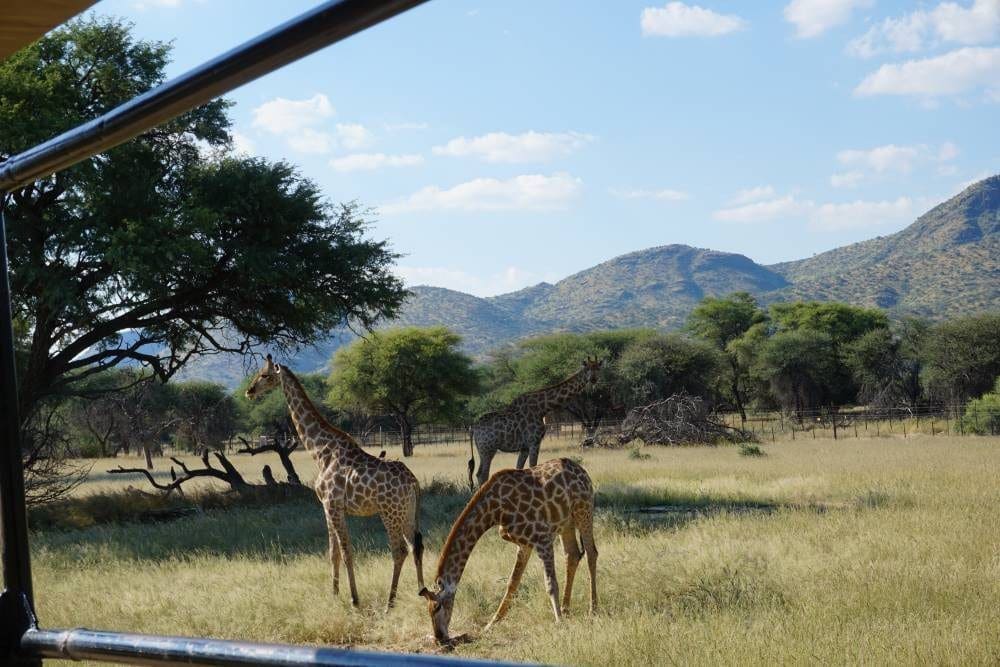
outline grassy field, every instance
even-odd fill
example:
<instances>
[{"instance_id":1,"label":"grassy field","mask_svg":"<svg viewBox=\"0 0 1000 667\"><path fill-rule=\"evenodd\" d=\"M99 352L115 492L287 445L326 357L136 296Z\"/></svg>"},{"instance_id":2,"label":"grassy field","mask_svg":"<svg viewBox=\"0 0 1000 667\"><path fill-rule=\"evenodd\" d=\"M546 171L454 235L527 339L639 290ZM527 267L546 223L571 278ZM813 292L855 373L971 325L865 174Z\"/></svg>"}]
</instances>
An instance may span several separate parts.
<instances>
[{"instance_id":1,"label":"grassy field","mask_svg":"<svg viewBox=\"0 0 1000 667\"><path fill-rule=\"evenodd\" d=\"M476 639L457 648L458 655L589 665L791 663L997 664L1000 658L1000 438L920 437L783 441L763 445L766 457L742 457L736 447L647 449L648 459L620 451L581 451L568 443L546 442L542 458L579 455L598 487L599 611L588 616L585 567L578 576L571 617L554 625L537 558L533 558L507 620L488 634L479 634L500 600L516 550L491 531L479 544L457 594L452 633L470 632ZM397 607L387 615L382 612L391 569L381 525L374 519L351 520L362 607L352 611L346 594L332 598L322 513L315 500L211 512L169 523L99 525L77 530L43 530L32 535L39 618L42 624L277 641L333 644L402 651L431 651L430 626L410 562L404 570ZM467 495L454 491L424 497L425 575L432 581L438 549ZM426 486L434 479L464 482L467 447L422 447L408 463ZM101 461L79 495L146 483L108 476ZM232 457L255 480L266 460ZM654 516L631 511L649 505L673 505L680 510ZM296 459L304 478L315 473L310 461ZM495 461L494 469L514 463L512 456Z\"/></svg>"}]
</instances>

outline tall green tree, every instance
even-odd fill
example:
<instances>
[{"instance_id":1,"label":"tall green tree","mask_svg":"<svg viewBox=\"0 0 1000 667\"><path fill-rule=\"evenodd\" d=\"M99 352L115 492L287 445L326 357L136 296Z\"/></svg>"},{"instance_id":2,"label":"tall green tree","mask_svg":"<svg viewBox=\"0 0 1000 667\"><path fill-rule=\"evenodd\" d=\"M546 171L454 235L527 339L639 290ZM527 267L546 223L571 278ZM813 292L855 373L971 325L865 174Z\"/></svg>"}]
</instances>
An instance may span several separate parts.
<instances>
[{"instance_id":1,"label":"tall green tree","mask_svg":"<svg viewBox=\"0 0 1000 667\"><path fill-rule=\"evenodd\" d=\"M856 401L858 390L846 361L847 346L864 334L875 329L889 329L889 322L886 313L880 310L860 307L837 302L800 301L771 304L769 314L774 329L778 332L810 332L825 335L830 349L830 366L823 382L824 401L840 404L850 403Z\"/></svg>"},{"instance_id":2,"label":"tall green tree","mask_svg":"<svg viewBox=\"0 0 1000 667\"><path fill-rule=\"evenodd\" d=\"M291 345L310 342L349 319L366 326L395 313L406 293L390 269L395 257L385 244L366 238L367 216L359 204L327 204L318 187L286 163L229 155L228 101L216 100L167 122L129 142L5 196L14 316L23 326L19 373L21 418L25 423L42 418L38 409L75 390L87 377L126 361L141 365L163 382L195 355L222 350L245 351L254 344ZM73 21L0 63L0 159L4 159L101 114L164 81L170 45L134 39L128 24L105 17Z\"/></svg>"},{"instance_id":3,"label":"tall green tree","mask_svg":"<svg viewBox=\"0 0 1000 667\"><path fill-rule=\"evenodd\" d=\"M410 327L377 332L367 338L359 339L335 353L329 383L328 403L338 409L392 415L401 430L404 457L413 454L412 432L420 422L451 421L461 416L465 400L478 389L479 376L473 368L471 359L459 350L460 337L443 327L418 328Z\"/></svg>"},{"instance_id":4,"label":"tall green tree","mask_svg":"<svg viewBox=\"0 0 1000 667\"><path fill-rule=\"evenodd\" d=\"M772 392L786 410L792 411L801 419L804 411L832 403L834 389L828 381L836 366L837 360L829 334L808 329L778 331L764 345L760 356L761 374L769 380Z\"/></svg>"},{"instance_id":5,"label":"tall green tree","mask_svg":"<svg viewBox=\"0 0 1000 667\"><path fill-rule=\"evenodd\" d=\"M705 297L691 313L688 320L688 328L697 336L710 343L724 354L728 367L728 381L730 397L740 414L742 422L746 421L745 406L749 367L741 363L741 356L736 348L731 346L754 326L766 322L766 314L759 306L755 298L747 292L736 292L724 297Z\"/></svg>"},{"instance_id":6,"label":"tall green tree","mask_svg":"<svg viewBox=\"0 0 1000 667\"><path fill-rule=\"evenodd\" d=\"M939 400L956 403L978 396L989 390L1000 373L1000 314L985 314L961 318L936 325L929 332L923 347L925 360L924 381L931 395Z\"/></svg>"}]
</instances>

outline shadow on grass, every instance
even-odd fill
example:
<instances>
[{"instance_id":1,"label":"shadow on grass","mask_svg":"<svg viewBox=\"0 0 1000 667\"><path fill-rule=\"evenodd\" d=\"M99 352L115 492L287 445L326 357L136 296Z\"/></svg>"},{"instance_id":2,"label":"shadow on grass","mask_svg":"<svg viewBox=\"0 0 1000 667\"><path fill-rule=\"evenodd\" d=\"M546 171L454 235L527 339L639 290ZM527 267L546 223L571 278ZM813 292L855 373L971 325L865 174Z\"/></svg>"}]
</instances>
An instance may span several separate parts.
<instances>
[{"instance_id":1,"label":"shadow on grass","mask_svg":"<svg viewBox=\"0 0 1000 667\"><path fill-rule=\"evenodd\" d=\"M279 561L301 555L326 555L328 540L323 511L312 490L304 487L277 495L264 493L249 497L210 491L196 497L164 499L145 494L116 492L72 499L32 511L33 548L47 557L54 566L118 560L168 561L213 556ZM825 511L826 507L775 503L752 499L680 494L666 490L655 491L627 485L608 485L597 492L598 519L615 531L640 534L655 530L676 529L701 518L721 514L769 514L787 508ZM472 494L465 487L447 480L436 479L424 485L421 501L421 528L426 546L435 552L444 541L452 524ZM384 555L388 549L385 531L378 517L349 517L349 529L355 553L360 560L371 554ZM146 522L140 520L150 513L175 520Z\"/></svg>"}]
</instances>

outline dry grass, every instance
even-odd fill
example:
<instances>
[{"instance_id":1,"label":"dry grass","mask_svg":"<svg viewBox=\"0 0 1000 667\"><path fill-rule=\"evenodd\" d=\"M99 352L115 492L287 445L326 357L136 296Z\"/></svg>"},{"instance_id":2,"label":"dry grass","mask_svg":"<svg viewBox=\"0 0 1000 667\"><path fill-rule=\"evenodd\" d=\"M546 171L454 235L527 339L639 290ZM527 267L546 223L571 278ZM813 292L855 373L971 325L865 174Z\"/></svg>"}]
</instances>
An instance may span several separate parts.
<instances>
[{"instance_id":1,"label":"dry grass","mask_svg":"<svg viewBox=\"0 0 1000 667\"><path fill-rule=\"evenodd\" d=\"M545 443L543 457L580 456L597 485L600 610L595 617L586 614L587 574L578 576L573 615L560 625L553 624L538 560L533 559L508 619L492 632L458 648L458 654L566 664L873 663L996 664L1000 653L1000 438L822 439L762 445L766 457L741 456L738 447L643 449L651 458L629 456L628 451L581 451L564 443ZM41 624L279 641L347 644L387 650L428 651L429 624L410 564L404 570L398 607L386 616L382 612L391 566L378 520L351 520L363 607L358 612L330 594L323 515L314 500L274 506L220 510L166 524L113 524L72 531L42 531L33 536L37 599ZM459 589L452 631L478 634L499 601L515 550L492 532L481 540ZM423 504L427 577L432 578L437 549L466 497L448 484L435 484L444 493L428 494ZM424 447L408 462L426 487L433 480L464 483L467 447ZM129 482L97 473L80 493L118 488ZM659 515L640 515L628 510L648 504L685 508ZM265 461L234 455L241 468L258 472ZM308 479L315 469L300 454L299 471ZM493 464L512 465L512 455Z\"/></svg>"}]
</instances>

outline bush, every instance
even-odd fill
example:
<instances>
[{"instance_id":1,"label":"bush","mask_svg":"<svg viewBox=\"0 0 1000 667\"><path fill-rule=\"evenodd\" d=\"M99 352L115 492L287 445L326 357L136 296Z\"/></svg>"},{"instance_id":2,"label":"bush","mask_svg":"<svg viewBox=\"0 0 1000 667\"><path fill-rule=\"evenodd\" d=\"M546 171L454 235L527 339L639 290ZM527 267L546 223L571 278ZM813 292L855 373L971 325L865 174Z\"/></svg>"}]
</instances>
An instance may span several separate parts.
<instances>
[{"instance_id":1,"label":"bush","mask_svg":"<svg viewBox=\"0 0 1000 667\"><path fill-rule=\"evenodd\" d=\"M962 430L967 433L974 433L982 435L994 435L1000 433L1000 378L998 378L993 391L985 394L978 399L970 401L967 405L961 423Z\"/></svg>"}]
</instances>

